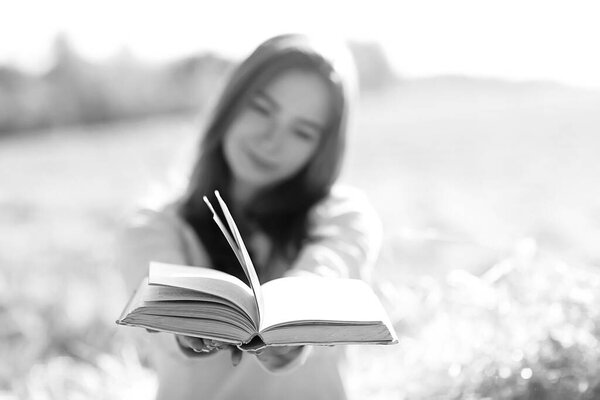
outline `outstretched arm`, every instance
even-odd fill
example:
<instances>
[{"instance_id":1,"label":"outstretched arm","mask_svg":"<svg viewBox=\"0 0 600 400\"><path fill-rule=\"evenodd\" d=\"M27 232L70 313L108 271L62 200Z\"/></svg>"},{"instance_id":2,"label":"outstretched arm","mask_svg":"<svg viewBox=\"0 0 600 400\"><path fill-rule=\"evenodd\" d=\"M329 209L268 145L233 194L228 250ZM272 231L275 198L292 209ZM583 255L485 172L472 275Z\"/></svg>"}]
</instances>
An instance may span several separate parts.
<instances>
[{"instance_id":1,"label":"outstretched arm","mask_svg":"<svg viewBox=\"0 0 600 400\"><path fill-rule=\"evenodd\" d=\"M320 203L311 211L309 237L292 267L285 276L317 275L327 277L356 278L368 280L380 248L382 233L380 220L364 195L354 189L337 187L330 196ZM265 368L273 372L289 370L302 364L308 355L309 347L301 346L291 346L287 347L267 347L258 357Z\"/></svg>"},{"instance_id":2,"label":"outstretched arm","mask_svg":"<svg viewBox=\"0 0 600 400\"><path fill-rule=\"evenodd\" d=\"M335 187L330 197L315 207L311 214L311 227L306 245L302 249L294 265L288 272L289 277L308 274L331 277L356 278L369 281L371 273L381 246L382 236L382 230L381 223L375 211L363 193L355 189L344 187Z\"/></svg>"},{"instance_id":3,"label":"outstretched arm","mask_svg":"<svg viewBox=\"0 0 600 400\"><path fill-rule=\"evenodd\" d=\"M162 211L144 210L137 212L117 238L117 267L121 270L128 293L132 293L137 287L142 279L147 276L149 261L156 261L175 264L192 265L208 265L208 257L198 243L190 229L174 214L174 210L168 210ZM149 352L158 356L166 356L179 359L202 357L212 354L224 348L230 349L231 346L201 339L184 336L161 333L149 335L135 331L137 342ZM239 361L237 352L233 351L232 355L233 361Z\"/></svg>"}]
</instances>

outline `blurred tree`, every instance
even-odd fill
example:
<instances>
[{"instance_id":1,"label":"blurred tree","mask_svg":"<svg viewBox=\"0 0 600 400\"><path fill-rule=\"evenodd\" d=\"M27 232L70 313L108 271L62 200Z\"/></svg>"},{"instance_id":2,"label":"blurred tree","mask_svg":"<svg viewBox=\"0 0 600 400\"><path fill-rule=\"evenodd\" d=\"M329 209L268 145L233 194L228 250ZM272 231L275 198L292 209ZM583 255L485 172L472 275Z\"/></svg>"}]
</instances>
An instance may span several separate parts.
<instances>
[{"instance_id":1,"label":"blurred tree","mask_svg":"<svg viewBox=\"0 0 600 400\"><path fill-rule=\"evenodd\" d=\"M20 89L23 85L29 78L26 74L17 69L13 67L7 66L0 66L0 87L4 90L11 91L15 91Z\"/></svg>"},{"instance_id":2,"label":"blurred tree","mask_svg":"<svg viewBox=\"0 0 600 400\"><path fill-rule=\"evenodd\" d=\"M0 133L77 124L99 123L127 118L134 118L167 113L191 113L203 109L233 65L231 61L211 53L206 53L159 65L150 65L137 60L129 50L123 49L111 59L101 63L92 63L79 56L66 35L60 34L55 39L52 50L53 60L51 68L40 76L27 75L14 68L0 67Z\"/></svg>"},{"instance_id":3,"label":"blurred tree","mask_svg":"<svg viewBox=\"0 0 600 400\"><path fill-rule=\"evenodd\" d=\"M355 61L359 77L359 83L361 91L368 91L382 89L395 83L397 79L396 75L383 48L379 43L373 42L364 42L350 41L348 45Z\"/></svg>"},{"instance_id":4,"label":"blurred tree","mask_svg":"<svg viewBox=\"0 0 600 400\"><path fill-rule=\"evenodd\" d=\"M26 89L29 84L30 78L20 71L15 68L7 66L0 66L0 133L15 130L20 128L18 117L19 113L19 108L16 100L20 93L25 93Z\"/></svg>"},{"instance_id":5,"label":"blurred tree","mask_svg":"<svg viewBox=\"0 0 600 400\"><path fill-rule=\"evenodd\" d=\"M101 79L101 69L85 60L77 54L66 35L61 34L56 37L53 47L54 64L44 77L44 81L50 86L51 96L46 100L52 103L47 108L51 111L49 117L51 126L72 124L104 122L112 118L110 94Z\"/></svg>"},{"instance_id":6,"label":"blurred tree","mask_svg":"<svg viewBox=\"0 0 600 400\"><path fill-rule=\"evenodd\" d=\"M165 72L164 93L169 95L173 99L172 106L180 110L193 111L197 111L203 109L217 90L223 79L231 69L233 65L232 61L226 59L211 53L206 53L199 55L190 57L174 62L167 67Z\"/></svg>"}]
</instances>

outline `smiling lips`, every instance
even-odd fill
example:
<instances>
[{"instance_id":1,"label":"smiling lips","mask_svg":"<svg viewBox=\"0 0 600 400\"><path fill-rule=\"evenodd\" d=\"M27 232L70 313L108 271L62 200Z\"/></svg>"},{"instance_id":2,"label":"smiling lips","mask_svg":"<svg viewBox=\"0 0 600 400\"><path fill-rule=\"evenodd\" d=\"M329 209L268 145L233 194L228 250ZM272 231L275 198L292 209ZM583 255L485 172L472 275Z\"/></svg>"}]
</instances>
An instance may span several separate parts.
<instances>
[{"instance_id":1,"label":"smiling lips","mask_svg":"<svg viewBox=\"0 0 600 400\"><path fill-rule=\"evenodd\" d=\"M245 149L245 153L250 159L253 163L262 169L271 169L275 168L276 164L276 162L265 160L265 158L258 155L248 146L246 146Z\"/></svg>"}]
</instances>

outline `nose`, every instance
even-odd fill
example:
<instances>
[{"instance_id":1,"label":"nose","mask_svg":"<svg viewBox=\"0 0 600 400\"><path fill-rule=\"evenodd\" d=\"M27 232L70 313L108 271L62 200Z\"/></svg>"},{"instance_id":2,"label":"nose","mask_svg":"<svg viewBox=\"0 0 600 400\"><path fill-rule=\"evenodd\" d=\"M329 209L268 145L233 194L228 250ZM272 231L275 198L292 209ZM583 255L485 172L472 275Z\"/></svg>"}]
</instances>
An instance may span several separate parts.
<instances>
[{"instance_id":1,"label":"nose","mask_svg":"<svg viewBox=\"0 0 600 400\"><path fill-rule=\"evenodd\" d=\"M284 122L279 118L273 118L266 127L261 137L261 146L265 151L269 152L273 152L278 150L281 143L282 133L283 128L284 130Z\"/></svg>"}]
</instances>

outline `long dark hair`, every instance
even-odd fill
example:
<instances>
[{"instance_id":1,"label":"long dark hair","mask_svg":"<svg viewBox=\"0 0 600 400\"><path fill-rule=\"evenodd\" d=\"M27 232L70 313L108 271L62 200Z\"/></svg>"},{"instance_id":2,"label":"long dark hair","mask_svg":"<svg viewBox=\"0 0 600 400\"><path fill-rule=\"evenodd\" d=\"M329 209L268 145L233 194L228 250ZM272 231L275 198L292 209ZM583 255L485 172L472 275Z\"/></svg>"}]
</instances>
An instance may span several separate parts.
<instances>
[{"instance_id":1,"label":"long dark hair","mask_svg":"<svg viewBox=\"0 0 600 400\"><path fill-rule=\"evenodd\" d=\"M194 169L179 211L195 232L211 258L214 267L243 279L243 274L231 250L212 220L212 216L202 200L203 195L211 195L214 190L219 190L226 202L231 205L231 172L223 154L223 142L226 131L252 93L266 85L274 76L290 69L304 69L318 73L328 82L334 102L328 123L315 153L306 165L292 177L259 193L254 199L240 209L236 207L230 207L243 236L253 229L258 229L265 233L272 242L274 251L289 262L296 256L307 235L307 218L309 209L326 196L339 173L344 149L352 87L352 64L343 48L327 47L304 35L290 34L275 37L266 41L238 66L231 76L207 122ZM257 265L259 276L266 266Z\"/></svg>"}]
</instances>

